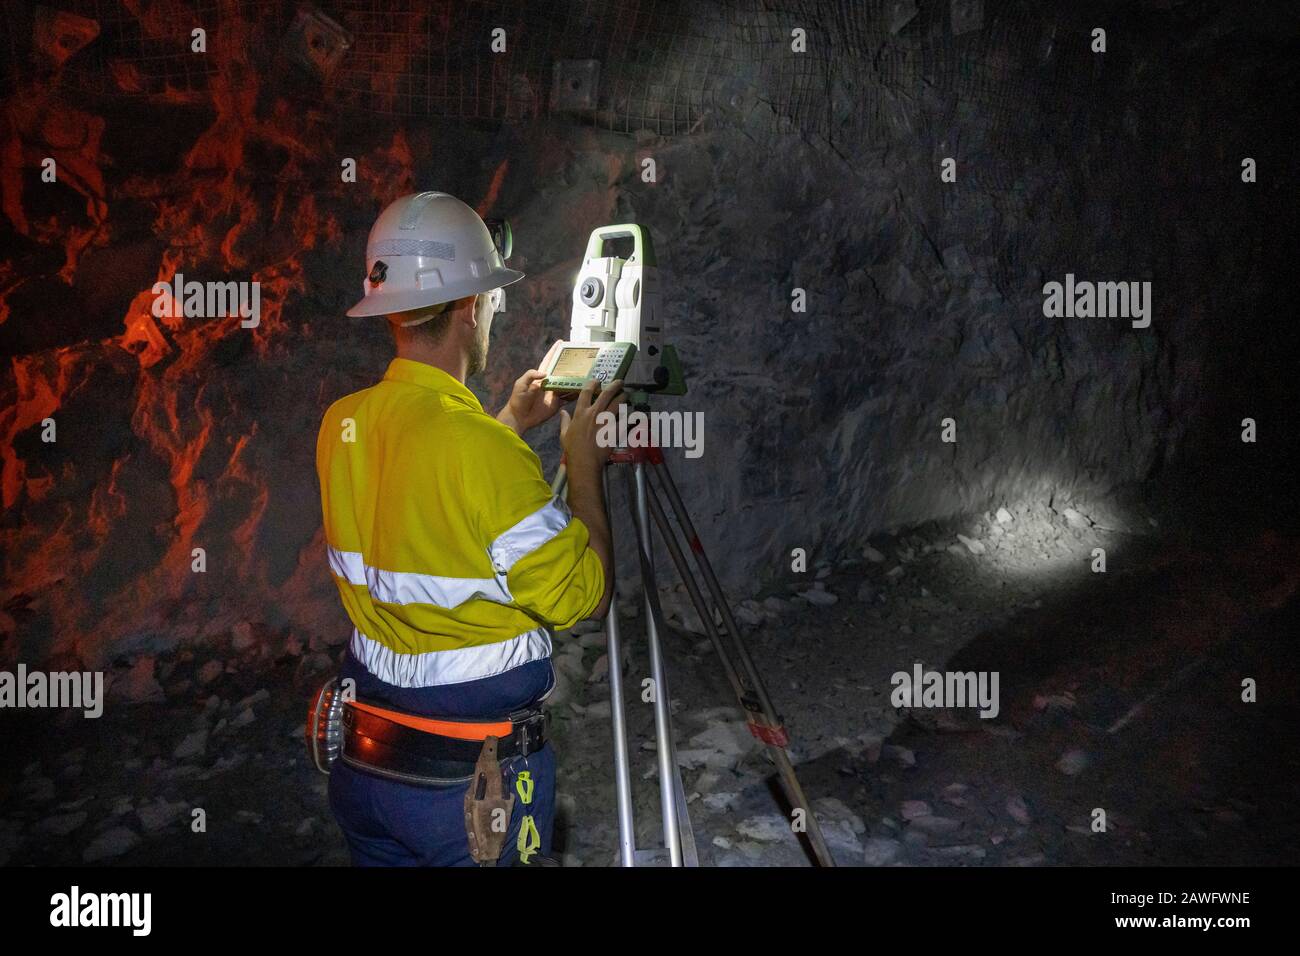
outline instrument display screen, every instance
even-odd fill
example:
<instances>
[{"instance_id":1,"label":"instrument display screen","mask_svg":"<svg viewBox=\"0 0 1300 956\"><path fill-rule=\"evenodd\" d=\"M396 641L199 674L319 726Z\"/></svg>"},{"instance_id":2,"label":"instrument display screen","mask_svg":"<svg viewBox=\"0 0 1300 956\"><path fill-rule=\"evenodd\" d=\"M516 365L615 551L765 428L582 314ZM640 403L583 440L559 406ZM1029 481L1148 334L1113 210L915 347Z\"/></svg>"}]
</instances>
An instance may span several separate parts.
<instances>
[{"instance_id":1,"label":"instrument display screen","mask_svg":"<svg viewBox=\"0 0 1300 956\"><path fill-rule=\"evenodd\" d=\"M570 378L585 379L600 352L600 347L580 348L566 347L562 350L549 374L556 378Z\"/></svg>"}]
</instances>

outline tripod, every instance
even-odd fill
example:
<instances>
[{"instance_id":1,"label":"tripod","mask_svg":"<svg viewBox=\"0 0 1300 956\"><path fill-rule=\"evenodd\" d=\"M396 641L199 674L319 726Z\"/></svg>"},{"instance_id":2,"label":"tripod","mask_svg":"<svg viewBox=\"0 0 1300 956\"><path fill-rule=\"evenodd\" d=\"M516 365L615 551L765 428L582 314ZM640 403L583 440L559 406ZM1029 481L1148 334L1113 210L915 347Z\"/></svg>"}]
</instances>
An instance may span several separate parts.
<instances>
[{"instance_id":1,"label":"tripod","mask_svg":"<svg viewBox=\"0 0 1300 956\"><path fill-rule=\"evenodd\" d=\"M836 865L786 752L788 736L751 659L719 583L659 447L638 447L617 450L609 458L609 466L630 466L625 475L645 600L648 653L651 671L664 849L636 849L623 687L622 650L616 599L611 601L605 620L608 657L619 841L619 862L626 867L658 861L666 850L669 866L697 866L698 858L676 754L671 717L670 698L660 636L666 632L654 570L650 523L654 522L722 665L726 676L746 716L750 733L767 747L791 806L802 811L805 831L820 866ZM688 566L678 531L688 547L734 651L734 659L723 640L711 610ZM551 486L560 495L566 486L566 469L562 463ZM659 485L677 521L677 530L669 522L655 484ZM603 477L607 504L611 485L608 466Z\"/></svg>"}]
</instances>

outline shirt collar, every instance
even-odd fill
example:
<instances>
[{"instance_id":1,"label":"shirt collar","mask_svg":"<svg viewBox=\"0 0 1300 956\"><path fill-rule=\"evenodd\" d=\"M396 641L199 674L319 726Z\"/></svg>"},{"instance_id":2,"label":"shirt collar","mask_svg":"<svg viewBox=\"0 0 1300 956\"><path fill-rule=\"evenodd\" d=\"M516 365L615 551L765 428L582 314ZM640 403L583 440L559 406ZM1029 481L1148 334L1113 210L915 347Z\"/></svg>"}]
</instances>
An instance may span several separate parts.
<instances>
[{"instance_id":1,"label":"shirt collar","mask_svg":"<svg viewBox=\"0 0 1300 956\"><path fill-rule=\"evenodd\" d=\"M391 361L384 375L384 380L405 382L427 388L456 398L478 411L482 411L481 403L470 389L441 368L421 362L398 357Z\"/></svg>"}]
</instances>

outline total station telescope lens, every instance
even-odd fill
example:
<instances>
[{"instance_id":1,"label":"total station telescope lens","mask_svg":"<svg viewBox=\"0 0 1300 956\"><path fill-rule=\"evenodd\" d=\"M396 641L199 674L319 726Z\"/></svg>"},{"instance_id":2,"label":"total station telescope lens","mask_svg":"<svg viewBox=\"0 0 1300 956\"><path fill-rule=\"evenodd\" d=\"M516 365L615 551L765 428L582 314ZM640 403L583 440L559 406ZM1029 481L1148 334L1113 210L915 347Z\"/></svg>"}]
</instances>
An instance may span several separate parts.
<instances>
[{"instance_id":1,"label":"total station telescope lens","mask_svg":"<svg viewBox=\"0 0 1300 956\"><path fill-rule=\"evenodd\" d=\"M596 305L601 299L603 294L603 287L599 280L592 278L587 278L581 285L579 291L580 298L585 305L592 306Z\"/></svg>"}]
</instances>

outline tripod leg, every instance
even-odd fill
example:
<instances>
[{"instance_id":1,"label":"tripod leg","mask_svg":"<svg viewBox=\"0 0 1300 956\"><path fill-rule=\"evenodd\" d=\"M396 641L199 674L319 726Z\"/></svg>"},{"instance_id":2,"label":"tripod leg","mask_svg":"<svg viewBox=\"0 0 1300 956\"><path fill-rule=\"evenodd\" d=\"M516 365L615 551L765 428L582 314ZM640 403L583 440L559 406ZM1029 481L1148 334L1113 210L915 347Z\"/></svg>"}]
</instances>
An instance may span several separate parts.
<instances>
[{"instance_id":1,"label":"tripod leg","mask_svg":"<svg viewBox=\"0 0 1300 956\"><path fill-rule=\"evenodd\" d=\"M722 619L724 628L731 640L744 671L761 704L763 712L773 720L773 726L779 729L780 723L771 700L743 641L723 591L669 471L666 462L661 459L657 464L657 471L674 514L687 540L691 553L714 603Z\"/></svg>"},{"instance_id":2,"label":"tripod leg","mask_svg":"<svg viewBox=\"0 0 1300 956\"><path fill-rule=\"evenodd\" d=\"M665 462L659 459L657 471L678 521L740 659L745 678L733 677L734 671L719 639L714 640L742 706L751 714L750 731L766 744L793 807L804 811L808 838L821 866L834 867L835 862L785 749L785 731L745 645L723 592ZM715 628L711 612L705 605L698 589L693 583L686 586L712 639ZM648 492L659 519L663 516L651 487ZM756 726L753 711L756 701L763 724ZM665 518L660 524L665 539L670 537ZM685 582L687 578L682 561L678 566ZM670 548L680 556L680 547Z\"/></svg>"},{"instance_id":3,"label":"tripod leg","mask_svg":"<svg viewBox=\"0 0 1300 956\"><path fill-rule=\"evenodd\" d=\"M662 820L664 840L671 866L680 867L683 863L678 814L686 812L686 808L677 806L677 788L673 785L678 772L671 723L671 701L660 644L659 623L662 619L650 548L645 466L637 461L633 474L628 476L629 496L632 507L646 608L646 624L653 689Z\"/></svg>"},{"instance_id":4,"label":"tripod leg","mask_svg":"<svg viewBox=\"0 0 1300 956\"><path fill-rule=\"evenodd\" d=\"M612 596L605 620L609 669L610 696L619 841L619 865L626 867L635 866L635 836L631 790L631 775L628 749L623 687L623 660L616 599ZM603 477L608 512L610 483L607 469ZM610 520L611 533L614 523Z\"/></svg>"},{"instance_id":5,"label":"tripod leg","mask_svg":"<svg viewBox=\"0 0 1300 956\"><path fill-rule=\"evenodd\" d=\"M722 663L725 675L742 707L749 713L759 709L759 704L747 687L744 679L736 670L723 644L711 611L707 607L674 533L667 520L653 487L648 487L648 501L649 509L675 567L706 630L707 635Z\"/></svg>"},{"instance_id":6,"label":"tripod leg","mask_svg":"<svg viewBox=\"0 0 1300 956\"><path fill-rule=\"evenodd\" d=\"M684 866L693 868L699 866L699 857L692 824L687 806L687 799L680 770L674 756L674 766L675 770L673 778L674 789L678 811L677 819Z\"/></svg>"}]
</instances>

